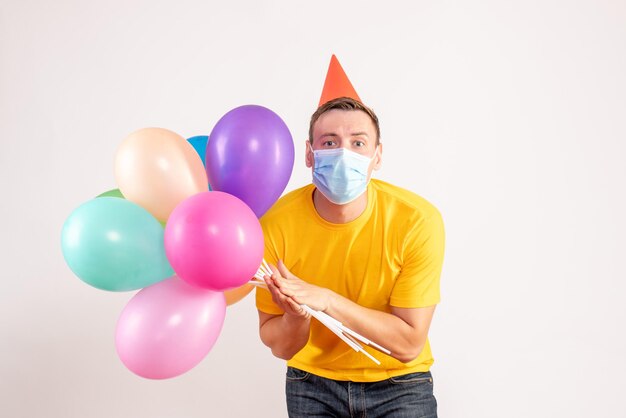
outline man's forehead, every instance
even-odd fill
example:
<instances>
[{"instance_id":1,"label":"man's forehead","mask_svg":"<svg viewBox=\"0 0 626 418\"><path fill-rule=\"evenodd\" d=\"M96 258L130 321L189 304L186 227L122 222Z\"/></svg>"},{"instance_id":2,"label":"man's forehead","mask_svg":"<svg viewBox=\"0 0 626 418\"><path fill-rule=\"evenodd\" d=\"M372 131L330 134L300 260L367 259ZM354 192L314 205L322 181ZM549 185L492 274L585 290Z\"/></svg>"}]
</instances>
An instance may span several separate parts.
<instances>
[{"instance_id":1,"label":"man's forehead","mask_svg":"<svg viewBox=\"0 0 626 418\"><path fill-rule=\"evenodd\" d=\"M362 135L372 136L375 131L374 123L366 113L360 110L345 110L333 109L321 115L315 123L313 128L316 137L329 136L341 134L350 134L351 136Z\"/></svg>"}]
</instances>

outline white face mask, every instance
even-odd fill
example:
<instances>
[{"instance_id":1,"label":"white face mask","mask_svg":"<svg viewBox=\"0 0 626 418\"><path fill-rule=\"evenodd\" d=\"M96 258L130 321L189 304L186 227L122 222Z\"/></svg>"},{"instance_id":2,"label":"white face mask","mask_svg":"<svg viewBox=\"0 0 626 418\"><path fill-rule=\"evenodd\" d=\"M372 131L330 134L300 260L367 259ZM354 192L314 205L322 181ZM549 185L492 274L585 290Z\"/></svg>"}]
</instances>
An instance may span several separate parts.
<instances>
[{"instance_id":1,"label":"white face mask","mask_svg":"<svg viewBox=\"0 0 626 418\"><path fill-rule=\"evenodd\" d=\"M366 190L369 182L368 173L369 166L371 162L376 156L370 158L343 148L333 148L335 149L313 150L314 158L313 183L327 199L333 203L340 205L346 204L353 201L363 194Z\"/></svg>"}]
</instances>

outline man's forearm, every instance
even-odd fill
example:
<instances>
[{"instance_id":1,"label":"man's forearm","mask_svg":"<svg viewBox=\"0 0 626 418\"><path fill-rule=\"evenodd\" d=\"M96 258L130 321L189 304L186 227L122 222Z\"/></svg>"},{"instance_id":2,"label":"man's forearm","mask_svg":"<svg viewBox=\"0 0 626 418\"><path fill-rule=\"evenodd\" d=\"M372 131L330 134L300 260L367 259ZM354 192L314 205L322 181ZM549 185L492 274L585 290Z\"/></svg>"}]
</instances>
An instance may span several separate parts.
<instances>
[{"instance_id":1,"label":"man's forearm","mask_svg":"<svg viewBox=\"0 0 626 418\"><path fill-rule=\"evenodd\" d=\"M309 338L310 328L310 318L295 317L291 315L282 315L270 319L264 323L260 330L261 339L266 346L270 347L274 356L282 359L289 360L307 344Z\"/></svg>"},{"instance_id":2,"label":"man's forearm","mask_svg":"<svg viewBox=\"0 0 626 418\"><path fill-rule=\"evenodd\" d=\"M423 349L426 339L427 332L415 328L396 315L363 307L344 297L331 291L330 290L329 305L325 312L326 313L358 333L390 350L391 356L403 362L407 363L417 357Z\"/></svg>"}]
</instances>

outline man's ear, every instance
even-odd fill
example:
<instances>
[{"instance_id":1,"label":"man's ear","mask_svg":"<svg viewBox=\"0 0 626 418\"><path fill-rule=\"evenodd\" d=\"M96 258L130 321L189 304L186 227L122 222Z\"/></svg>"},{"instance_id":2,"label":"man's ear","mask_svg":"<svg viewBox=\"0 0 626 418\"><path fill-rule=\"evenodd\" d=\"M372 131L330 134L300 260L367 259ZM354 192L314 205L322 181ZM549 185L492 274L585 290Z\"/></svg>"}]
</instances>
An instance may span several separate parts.
<instances>
[{"instance_id":1,"label":"man's ear","mask_svg":"<svg viewBox=\"0 0 626 418\"><path fill-rule=\"evenodd\" d=\"M311 146L309 141L308 138L305 142L305 163L307 168L309 168L313 167L314 163L314 158Z\"/></svg>"},{"instance_id":2,"label":"man's ear","mask_svg":"<svg viewBox=\"0 0 626 418\"><path fill-rule=\"evenodd\" d=\"M382 164L382 158L383 144L381 143L379 143L377 153L375 158L373 170L378 170L381 168Z\"/></svg>"}]
</instances>

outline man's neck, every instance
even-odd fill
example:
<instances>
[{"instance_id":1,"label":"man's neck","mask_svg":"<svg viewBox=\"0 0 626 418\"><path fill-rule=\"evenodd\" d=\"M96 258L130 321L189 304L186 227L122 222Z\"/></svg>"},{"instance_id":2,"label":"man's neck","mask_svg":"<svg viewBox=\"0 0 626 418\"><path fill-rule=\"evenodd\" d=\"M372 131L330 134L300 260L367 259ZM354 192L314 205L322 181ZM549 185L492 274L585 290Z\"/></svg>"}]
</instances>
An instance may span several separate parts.
<instances>
[{"instance_id":1,"label":"man's neck","mask_svg":"<svg viewBox=\"0 0 626 418\"><path fill-rule=\"evenodd\" d=\"M368 192L366 191L356 199L348 204L338 205L331 202L316 188L313 195L313 203L318 214L325 220L331 223L342 224L350 222L356 219L364 212L367 207L368 199Z\"/></svg>"}]
</instances>

